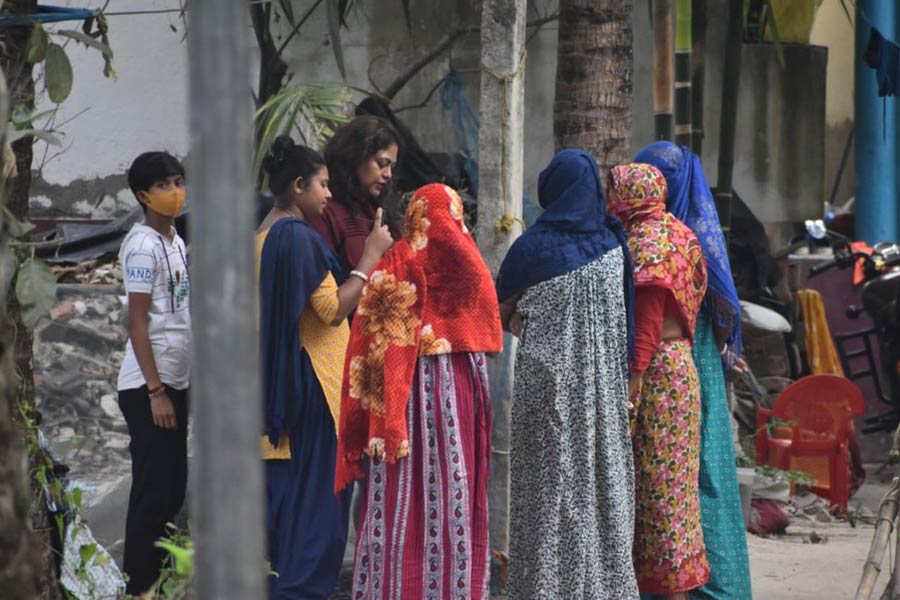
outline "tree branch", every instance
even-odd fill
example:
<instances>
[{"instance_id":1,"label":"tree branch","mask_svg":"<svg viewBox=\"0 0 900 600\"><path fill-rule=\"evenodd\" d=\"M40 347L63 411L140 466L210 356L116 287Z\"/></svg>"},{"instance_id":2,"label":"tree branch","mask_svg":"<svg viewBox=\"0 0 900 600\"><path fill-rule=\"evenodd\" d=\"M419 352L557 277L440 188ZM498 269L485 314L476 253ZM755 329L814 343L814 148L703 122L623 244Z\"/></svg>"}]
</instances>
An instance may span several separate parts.
<instances>
[{"instance_id":1,"label":"tree branch","mask_svg":"<svg viewBox=\"0 0 900 600\"><path fill-rule=\"evenodd\" d=\"M249 8L253 28L260 51L260 68L257 94L261 106L270 97L279 91L287 71L287 64L280 58L280 53L276 50L270 29L271 25L269 5L251 4Z\"/></svg>"},{"instance_id":2,"label":"tree branch","mask_svg":"<svg viewBox=\"0 0 900 600\"><path fill-rule=\"evenodd\" d=\"M392 83L385 88L383 95L390 100L420 71L432 62L464 35L480 32L481 27L473 26L469 27L458 28L442 38L435 47L418 60L414 62L404 71L394 79ZM539 27L548 23L558 20L558 12L526 23L526 27ZM373 86L377 88L372 80Z\"/></svg>"},{"instance_id":3,"label":"tree branch","mask_svg":"<svg viewBox=\"0 0 900 600\"><path fill-rule=\"evenodd\" d=\"M422 108L426 106L430 101L435 92L444 84L446 78L442 78L436 83L428 93L425 98L421 103L414 105L407 106L398 108L394 110L395 114L398 114L404 111L414 109Z\"/></svg>"},{"instance_id":4,"label":"tree branch","mask_svg":"<svg viewBox=\"0 0 900 600\"><path fill-rule=\"evenodd\" d=\"M294 36L298 34L301 27L303 26L323 0L317 0L307 11L296 24L294 24L291 32L280 45L276 51L276 55L279 59L287 44L293 39Z\"/></svg>"}]
</instances>

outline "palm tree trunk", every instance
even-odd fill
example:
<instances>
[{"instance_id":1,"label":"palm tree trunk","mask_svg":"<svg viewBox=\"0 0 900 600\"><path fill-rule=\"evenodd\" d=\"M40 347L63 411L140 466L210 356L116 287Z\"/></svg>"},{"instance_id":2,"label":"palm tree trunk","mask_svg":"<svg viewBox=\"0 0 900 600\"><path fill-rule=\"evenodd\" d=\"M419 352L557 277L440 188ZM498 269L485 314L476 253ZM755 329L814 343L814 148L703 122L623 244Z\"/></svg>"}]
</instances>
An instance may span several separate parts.
<instances>
[{"instance_id":1,"label":"palm tree trunk","mask_svg":"<svg viewBox=\"0 0 900 600\"><path fill-rule=\"evenodd\" d=\"M592 153L604 173L615 165L628 161L631 157L633 41L632 20L633 0L560 0L559 13L558 62L556 80L554 110L554 132L557 149L568 147L582 148Z\"/></svg>"},{"instance_id":2,"label":"palm tree trunk","mask_svg":"<svg viewBox=\"0 0 900 600\"><path fill-rule=\"evenodd\" d=\"M705 59L707 7L706 0L693 0L691 17L692 25L692 41L693 45L691 57L692 75L692 90L691 94L692 114L692 124L691 149L698 156L702 154L702 145L704 134L703 124L704 108Z\"/></svg>"},{"instance_id":3,"label":"palm tree trunk","mask_svg":"<svg viewBox=\"0 0 900 600\"><path fill-rule=\"evenodd\" d=\"M0 381L0 394L5 398L0 403L0 440L0 444L17 444L20 453L24 442L24 433L20 428L11 429L6 420L17 412L16 402L20 401L25 405L21 408L35 421L40 421L35 402L33 371L33 334L22 322L19 305L11 284L6 296L7 314L0 335L0 360L7 362L12 355L20 378L18 386L14 381ZM23 546L13 559L29 577L33 577L37 592L31 595L18 596L14 594L8 597L26 597L38 600L56 600L62 596L56 575L54 556L50 541L50 533L54 527L42 495L41 484L31 477L31 500L25 508L28 512L28 523L34 533L31 537L31 550L27 552ZM0 68L7 74L9 90L10 109L21 104L33 110L35 102L35 85L32 66L26 59L31 27L0 28L0 45L4 50L0 55ZM18 140L12 145L17 161L17 176L8 184L5 205L16 219L27 221L30 189L32 178L33 138L29 136ZM25 15L35 13L37 5L36 0L7 0L1 5L5 12ZM8 468L16 453L9 454L4 451L0 455L5 464L0 465L0 487L3 479L15 476ZM38 450L29 454L29 472L35 470L42 459ZM0 597L7 597L3 590L0 586ZM7 532L5 525L0 538ZM6 127L5 118L0 125ZM17 526L10 524L14 532Z\"/></svg>"},{"instance_id":4,"label":"palm tree trunk","mask_svg":"<svg viewBox=\"0 0 900 600\"><path fill-rule=\"evenodd\" d=\"M675 13L676 22L675 45L675 116L674 139L676 143L687 146L691 145L692 133L692 74L691 64L692 42L692 0L676 0Z\"/></svg>"},{"instance_id":5,"label":"palm tree trunk","mask_svg":"<svg viewBox=\"0 0 900 600\"><path fill-rule=\"evenodd\" d=\"M673 83L674 77L673 60L674 50L673 27L673 0L652 0L652 23L654 52L653 69L653 100L655 131L656 140L671 140L673 129Z\"/></svg>"},{"instance_id":6,"label":"palm tree trunk","mask_svg":"<svg viewBox=\"0 0 900 600\"><path fill-rule=\"evenodd\" d=\"M718 177L716 189L716 205L723 231L727 237L730 233L734 155L742 47L743 43L743 0L730 0L727 26L723 76L718 167Z\"/></svg>"}]
</instances>

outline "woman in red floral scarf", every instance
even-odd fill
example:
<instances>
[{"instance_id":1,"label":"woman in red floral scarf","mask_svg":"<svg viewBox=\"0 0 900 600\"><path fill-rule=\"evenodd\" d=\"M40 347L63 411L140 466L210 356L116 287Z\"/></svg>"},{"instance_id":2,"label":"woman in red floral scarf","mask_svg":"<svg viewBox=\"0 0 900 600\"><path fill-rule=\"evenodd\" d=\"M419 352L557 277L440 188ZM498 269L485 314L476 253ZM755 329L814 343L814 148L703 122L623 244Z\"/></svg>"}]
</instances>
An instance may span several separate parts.
<instances>
[{"instance_id":1,"label":"woman in red floral scarf","mask_svg":"<svg viewBox=\"0 0 900 600\"><path fill-rule=\"evenodd\" d=\"M609 173L608 210L625 224L634 267L635 299L635 354L631 366L630 394L633 405L631 419L636 478L635 536L633 550L636 574L641 594L663 595L671 599L687 600L687 592L707 582L709 572L700 520L699 469L700 386L691 351L697 316L706 291L706 268L700 244L690 229L665 210L666 178L654 167L644 164L617 166Z\"/></svg>"},{"instance_id":2,"label":"woman in red floral scarf","mask_svg":"<svg viewBox=\"0 0 900 600\"><path fill-rule=\"evenodd\" d=\"M494 283L465 224L460 196L445 185L432 184L415 191L407 211L404 237L379 261L369 279L352 325L344 376L335 487L338 492L367 472L366 491L358 531L353 581L354 598L488 598L487 488L490 462L491 409L484 353L500 352L503 341Z\"/></svg>"}]
</instances>

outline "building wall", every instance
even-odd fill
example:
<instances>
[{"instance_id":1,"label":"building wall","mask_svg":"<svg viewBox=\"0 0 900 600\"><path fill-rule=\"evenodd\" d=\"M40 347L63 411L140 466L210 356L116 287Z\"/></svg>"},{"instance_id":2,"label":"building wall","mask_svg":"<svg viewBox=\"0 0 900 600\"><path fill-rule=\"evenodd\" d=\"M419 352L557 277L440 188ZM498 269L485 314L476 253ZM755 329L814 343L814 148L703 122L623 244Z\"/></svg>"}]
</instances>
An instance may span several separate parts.
<instances>
[{"instance_id":1,"label":"building wall","mask_svg":"<svg viewBox=\"0 0 900 600\"><path fill-rule=\"evenodd\" d=\"M830 198L833 192L839 168L853 123L854 115L854 29L837 0L825 0L819 9L812 29L811 43L826 46L829 50L828 70L826 86L826 120L825 147L826 199ZM854 155L852 143L848 149L846 165L835 194L835 205L843 204L855 194L855 176Z\"/></svg>"},{"instance_id":2,"label":"building wall","mask_svg":"<svg viewBox=\"0 0 900 600\"><path fill-rule=\"evenodd\" d=\"M111 45L115 53L114 66L118 72L118 79L106 79L102 73L103 64L100 53L69 40L66 50L74 66L74 83L71 95L61 106L57 122L71 121L62 126L64 152L46 163L40 170L32 191L32 212L43 215L90 216L105 217L117 214L137 204L125 183L124 172L138 153L152 149L166 149L183 158L188 152L187 108L188 79L183 27L177 13L109 17ZM178 7L178 0L133 0L127 3L114 3L109 10L158 10ZM39 168L47 145L38 142L35 148L35 168ZM49 29L79 29L81 24L74 22L54 25ZM84 0L78 6L101 7L104 0ZM52 106L46 99L40 111ZM50 147L48 157L60 149Z\"/></svg>"},{"instance_id":3,"label":"building wall","mask_svg":"<svg viewBox=\"0 0 900 600\"><path fill-rule=\"evenodd\" d=\"M189 85L183 27L177 14L110 17L111 37L119 77L116 82L102 77L100 57L93 50L71 49L76 78L72 95L64 104L60 114L65 119L87 110L65 126L67 153L45 165L34 187L33 206L36 212L75 215L111 216L134 204L125 187L123 172L137 152L163 147L182 157L187 155L187 98ZM480 22L477 0L446 0L440 3L413 3L411 28L407 28L399 1L361 2L351 18L349 31L342 32L348 83L371 90L370 77L382 89L411 61L423 55L453 28ZM813 41L839 49L841 70L828 78L826 152L825 160L782 165L760 171L759 147L747 142L755 132L740 131L735 186L754 207L761 206L766 221L798 217L778 209L790 201L796 209L799 200L785 195L775 182L785 180L785 173L802 171L818 185L793 185L804 207L821 203L824 172L834 172L834 148L853 106L845 85L852 85L852 63L845 57L850 30L842 11L825 2L813 32ZM525 192L534 200L538 173L553 155L552 115L556 61L556 22L534 31L527 46ZM416 75L395 99L394 107L401 108L420 103L451 66L462 82L464 95L477 114L480 53L477 33L462 37L453 48ZM328 37L324 10L318 10L289 47L286 55L295 85L340 79ZM634 114L633 143L635 151L653 139L651 91L651 41L648 11L637 2L634 11ZM708 45L704 162L711 184L715 183L724 18L721 7L711 6ZM425 107L399 112L427 150L458 150L459 143L438 91ZM771 124L781 122L773 112L809 108L786 101L773 104L772 94L756 92L748 94L764 107L744 105L741 112L754 111ZM132 0L129 10L176 8L179 0ZM555 11L555 0L532 1L532 18ZM824 106L820 122L814 114L805 129L824 128ZM759 202L753 197L758 189L768 190ZM791 144L783 135L771 144ZM763 161L782 158L773 150ZM773 75L767 85L787 78ZM308 3L295 1L297 13Z\"/></svg>"}]
</instances>

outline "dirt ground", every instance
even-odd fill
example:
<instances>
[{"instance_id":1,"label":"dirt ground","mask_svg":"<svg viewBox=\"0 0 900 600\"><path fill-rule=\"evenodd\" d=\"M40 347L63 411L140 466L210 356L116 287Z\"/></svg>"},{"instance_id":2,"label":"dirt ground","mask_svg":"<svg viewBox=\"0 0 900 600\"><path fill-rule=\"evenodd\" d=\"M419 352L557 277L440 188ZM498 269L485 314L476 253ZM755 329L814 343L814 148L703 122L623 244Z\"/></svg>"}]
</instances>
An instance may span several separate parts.
<instances>
[{"instance_id":1,"label":"dirt ground","mask_svg":"<svg viewBox=\"0 0 900 600\"><path fill-rule=\"evenodd\" d=\"M765 537L748 534L753 596L757 600L845 600L853 598L860 579L874 530L871 517L864 521L858 520L852 525L846 521L823 523L796 520L784 535ZM896 467L889 467L879 474L875 473L881 465L867 465L868 481L850 501L850 514L877 514L879 503L887 488ZM339 589L331 596L331 600L350 599L351 575L347 570L343 575ZM886 556L883 572L876 586L876 599L887 583L889 569ZM494 596L491 600L505 600L506 596Z\"/></svg>"},{"instance_id":2,"label":"dirt ground","mask_svg":"<svg viewBox=\"0 0 900 600\"><path fill-rule=\"evenodd\" d=\"M754 598L761 600L846 600L854 597L875 527L870 523L857 522L855 527L846 522L822 523L801 522L791 526L785 535L766 538L748 534L752 581ZM875 473L880 465L867 465L868 478L866 483L850 501L850 512L854 513L861 506L877 514L878 506L895 468L889 467L879 475ZM887 583L889 568L887 564L882 564L883 572L876 585L876 599ZM810 542L810 537L821 540L817 543ZM885 563L891 557L886 554Z\"/></svg>"}]
</instances>

